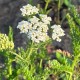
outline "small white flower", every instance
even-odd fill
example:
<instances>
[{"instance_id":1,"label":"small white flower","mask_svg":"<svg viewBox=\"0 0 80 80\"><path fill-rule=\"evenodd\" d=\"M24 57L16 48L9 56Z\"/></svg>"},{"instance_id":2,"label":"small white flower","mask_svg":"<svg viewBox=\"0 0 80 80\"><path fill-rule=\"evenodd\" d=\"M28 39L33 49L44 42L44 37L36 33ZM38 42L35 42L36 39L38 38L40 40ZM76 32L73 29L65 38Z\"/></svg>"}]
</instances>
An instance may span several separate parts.
<instances>
[{"instance_id":1,"label":"small white flower","mask_svg":"<svg viewBox=\"0 0 80 80\"><path fill-rule=\"evenodd\" d=\"M37 28L41 31L46 33L48 30L48 25L43 23L44 22L40 22L39 24L39 28Z\"/></svg>"},{"instance_id":2,"label":"small white flower","mask_svg":"<svg viewBox=\"0 0 80 80\"><path fill-rule=\"evenodd\" d=\"M44 22L46 24L50 24L51 18L51 17L46 16L48 15L40 14L40 17L43 23Z\"/></svg>"},{"instance_id":3,"label":"small white flower","mask_svg":"<svg viewBox=\"0 0 80 80\"><path fill-rule=\"evenodd\" d=\"M51 26L52 30L53 28L52 39L57 41L60 42L61 42L61 41L60 37L65 35L64 32L64 31L61 27L60 25L55 25Z\"/></svg>"},{"instance_id":4,"label":"small white flower","mask_svg":"<svg viewBox=\"0 0 80 80\"><path fill-rule=\"evenodd\" d=\"M53 28L51 29L57 28L57 29L62 27L60 25L56 25L56 24L50 27Z\"/></svg>"},{"instance_id":5,"label":"small white flower","mask_svg":"<svg viewBox=\"0 0 80 80\"><path fill-rule=\"evenodd\" d=\"M31 30L30 32L29 30L28 37L28 38L32 40L33 42L38 43L42 41L43 42L44 42L50 38L48 37L47 33L44 33L38 30Z\"/></svg>"},{"instance_id":6,"label":"small white flower","mask_svg":"<svg viewBox=\"0 0 80 80\"><path fill-rule=\"evenodd\" d=\"M35 30L31 30L28 34L28 38L30 39L34 42L39 43L40 42L39 37L40 32L39 34L39 32Z\"/></svg>"},{"instance_id":7,"label":"small white flower","mask_svg":"<svg viewBox=\"0 0 80 80\"><path fill-rule=\"evenodd\" d=\"M58 37L56 40L56 41L61 42L61 39Z\"/></svg>"},{"instance_id":8,"label":"small white flower","mask_svg":"<svg viewBox=\"0 0 80 80\"><path fill-rule=\"evenodd\" d=\"M35 16L34 16L27 21L31 22L33 24L37 24L38 23L40 19Z\"/></svg>"},{"instance_id":9,"label":"small white flower","mask_svg":"<svg viewBox=\"0 0 80 80\"><path fill-rule=\"evenodd\" d=\"M39 11L38 7L37 9L36 6L33 6L29 4L28 4L24 6L20 9L21 11L23 16L28 16L33 14L37 14Z\"/></svg>"},{"instance_id":10,"label":"small white flower","mask_svg":"<svg viewBox=\"0 0 80 80\"><path fill-rule=\"evenodd\" d=\"M21 29L20 30L20 33L26 33L26 35L31 28L32 28L32 24L27 21L22 20L24 21L19 22L17 28Z\"/></svg>"},{"instance_id":11,"label":"small white flower","mask_svg":"<svg viewBox=\"0 0 80 80\"><path fill-rule=\"evenodd\" d=\"M49 37L47 33L42 33L40 36L40 40L44 42L47 40L49 40Z\"/></svg>"}]
</instances>

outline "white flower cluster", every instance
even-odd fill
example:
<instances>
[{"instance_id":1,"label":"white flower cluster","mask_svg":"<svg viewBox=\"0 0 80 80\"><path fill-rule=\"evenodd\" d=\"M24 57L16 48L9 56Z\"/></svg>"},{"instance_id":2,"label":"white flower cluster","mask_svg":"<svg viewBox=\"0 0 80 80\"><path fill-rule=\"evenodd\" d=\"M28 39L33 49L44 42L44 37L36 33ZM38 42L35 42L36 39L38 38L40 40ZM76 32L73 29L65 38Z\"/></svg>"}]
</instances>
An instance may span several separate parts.
<instances>
[{"instance_id":1,"label":"white flower cluster","mask_svg":"<svg viewBox=\"0 0 80 80\"><path fill-rule=\"evenodd\" d=\"M52 39L57 41L60 42L61 42L61 41L60 37L65 35L64 32L64 31L61 27L60 25L55 25L51 26L52 30L53 28Z\"/></svg>"},{"instance_id":2,"label":"white flower cluster","mask_svg":"<svg viewBox=\"0 0 80 80\"><path fill-rule=\"evenodd\" d=\"M50 24L51 18L51 17L46 16L48 15L40 14L40 17L43 23L44 22L46 24Z\"/></svg>"},{"instance_id":3,"label":"white flower cluster","mask_svg":"<svg viewBox=\"0 0 80 80\"><path fill-rule=\"evenodd\" d=\"M22 11L22 15L24 16L28 16L27 22L26 20L25 22L24 20L20 22L19 21L17 28L19 28L21 33L23 33L27 34L27 37L34 42L39 43L40 42L44 42L49 39L49 35L48 37L47 33L49 29L48 26L50 25L51 17L48 17L48 16L44 14L39 14L38 11L39 13L39 9L36 8L36 7L29 4L27 4L27 5L22 7L20 10ZM64 31L62 30L60 25L54 25L51 27L53 30L52 36L53 40L56 40L60 42L61 41L60 37L63 36L64 36ZM32 14L38 14L36 16ZM28 15L33 15L31 16Z\"/></svg>"},{"instance_id":4,"label":"white flower cluster","mask_svg":"<svg viewBox=\"0 0 80 80\"><path fill-rule=\"evenodd\" d=\"M31 39L32 41L38 43L40 42L43 41L44 43L46 40L49 39L49 36L47 35L47 32L48 32L48 24L50 24L51 18L50 17L47 17L47 15L46 15L46 19L44 19L44 22L43 22L43 18L38 18L39 17L33 16L33 17L28 19L28 21L21 21L21 22L20 21L18 25L17 28L19 28L21 32L21 33L26 33L28 36L29 39ZM46 24L47 21L48 23ZM47 18L49 18L48 20ZM44 15L45 16L45 15ZM44 18L45 18L45 17Z\"/></svg>"},{"instance_id":5,"label":"white flower cluster","mask_svg":"<svg viewBox=\"0 0 80 80\"><path fill-rule=\"evenodd\" d=\"M26 33L26 35L31 28L32 28L32 24L27 21L22 20L24 21L19 22L17 28L19 28L21 32L19 33Z\"/></svg>"},{"instance_id":6,"label":"white flower cluster","mask_svg":"<svg viewBox=\"0 0 80 80\"><path fill-rule=\"evenodd\" d=\"M37 9L36 6L33 6L29 4L28 4L24 6L20 9L21 11L23 16L28 16L33 14L37 14L39 11L38 7Z\"/></svg>"}]
</instances>

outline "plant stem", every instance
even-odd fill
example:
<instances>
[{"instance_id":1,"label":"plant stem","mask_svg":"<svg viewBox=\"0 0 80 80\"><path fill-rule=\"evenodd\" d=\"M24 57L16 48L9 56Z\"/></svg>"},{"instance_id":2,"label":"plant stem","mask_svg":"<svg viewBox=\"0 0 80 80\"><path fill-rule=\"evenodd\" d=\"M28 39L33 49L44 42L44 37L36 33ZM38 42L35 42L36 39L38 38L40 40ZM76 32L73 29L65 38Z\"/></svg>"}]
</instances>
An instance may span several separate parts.
<instances>
[{"instance_id":1,"label":"plant stem","mask_svg":"<svg viewBox=\"0 0 80 80\"><path fill-rule=\"evenodd\" d=\"M32 41L31 45L29 54L27 58L28 59L29 59L32 52L34 48L33 47L33 43Z\"/></svg>"},{"instance_id":2,"label":"plant stem","mask_svg":"<svg viewBox=\"0 0 80 80\"><path fill-rule=\"evenodd\" d=\"M48 6L48 2L46 2L45 8L45 12Z\"/></svg>"},{"instance_id":3,"label":"plant stem","mask_svg":"<svg viewBox=\"0 0 80 80\"><path fill-rule=\"evenodd\" d=\"M77 63L79 56L80 58L80 54L76 56L75 56L72 66L72 73L70 73L70 77L69 80L72 80L72 77L74 70L75 67L78 62Z\"/></svg>"},{"instance_id":4,"label":"plant stem","mask_svg":"<svg viewBox=\"0 0 80 80\"><path fill-rule=\"evenodd\" d=\"M40 68L42 68L42 60L41 58L40 64Z\"/></svg>"},{"instance_id":5,"label":"plant stem","mask_svg":"<svg viewBox=\"0 0 80 80\"><path fill-rule=\"evenodd\" d=\"M71 72L69 79L70 80L72 80L72 74Z\"/></svg>"},{"instance_id":6,"label":"plant stem","mask_svg":"<svg viewBox=\"0 0 80 80\"><path fill-rule=\"evenodd\" d=\"M75 56L72 66L72 69L74 69L74 68L77 63L78 59L80 56L80 54L76 55L78 56Z\"/></svg>"},{"instance_id":7,"label":"plant stem","mask_svg":"<svg viewBox=\"0 0 80 80\"><path fill-rule=\"evenodd\" d=\"M8 56L8 69L9 75L12 75L12 64L11 66L12 61Z\"/></svg>"},{"instance_id":8,"label":"plant stem","mask_svg":"<svg viewBox=\"0 0 80 80\"><path fill-rule=\"evenodd\" d=\"M49 4L51 0L46 0L48 1L45 0L46 3L45 8L45 12L47 12L47 9Z\"/></svg>"},{"instance_id":9,"label":"plant stem","mask_svg":"<svg viewBox=\"0 0 80 80\"><path fill-rule=\"evenodd\" d=\"M59 9L60 11L60 0L58 0L58 23L57 21L58 25L60 21L59 19L60 19L59 13L60 15Z\"/></svg>"},{"instance_id":10,"label":"plant stem","mask_svg":"<svg viewBox=\"0 0 80 80\"><path fill-rule=\"evenodd\" d=\"M10 52L22 60L25 61L21 56L16 53L15 53L11 51Z\"/></svg>"},{"instance_id":11,"label":"plant stem","mask_svg":"<svg viewBox=\"0 0 80 80\"><path fill-rule=\"evenodd\" d=\"M33 4L32 0L29 0L29 4L33 5L31 4Z\"/></svg>"}]
</instances>

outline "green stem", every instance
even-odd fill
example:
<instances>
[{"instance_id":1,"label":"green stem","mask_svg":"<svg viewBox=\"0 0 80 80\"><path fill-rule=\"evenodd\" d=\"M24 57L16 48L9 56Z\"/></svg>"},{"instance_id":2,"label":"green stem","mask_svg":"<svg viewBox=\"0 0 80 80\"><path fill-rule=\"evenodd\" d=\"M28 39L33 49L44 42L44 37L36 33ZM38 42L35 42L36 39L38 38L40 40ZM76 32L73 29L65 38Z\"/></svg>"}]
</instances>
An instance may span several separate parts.
<instances>
[{"instance_id":1,"label":"green stem","mask_svg":"<svg viewBox=\"0 0 80 80\"><path fill-rule=\"evenodd\" d=\"M74 70L75 67L78 62L77 63L79 56L80 58L80 54L78 55L74 58L74 60L72 66L72 73L70 73L70 77L69 80L72 80L72 77Z\"/></svg>"},{"instance_id":2,"label":"green stem","mask_svg":"<svg viewBox=\"0 0 80 80\"><path fill-rule=\"evenodd\" d=\"M71 72L69 79L70 80L72 80L72 74Z\"/></svg>"},{"instance_id":3,"label":"green stem","mask_svg":"<svg viewBox=\"0 0 80 80\"><path fill-rule=\"evenodd\" d=\"M59 19L60 19L59 13L60 15L59 9L60 11L60 0L58 0L58 23L57 21L58 25L60 21Z\"/></svg>"},{"instance_id":4,"label":"green stem","mask_svg":"<svg viewBox=\"0 0 80 80\"><path fill-rule=\"evenodd\" d=\"M12 75L12 61L8 56L8 68L9 76Z\"/></svg>"},{"instance_id":5,"label":"green stem","mask_svg":"<svg viewBox=\"0 0 80 80\"><path fill-rule=\"evenodd\" d=\"M33 4L32 0L29 0L29 4L33 5L31 4Z\"/></svg>"},{"instance_id":6,"label":"green stem","mask_svg":"<svg viewBox=\"0 0 80 80\"><path fill-rule=\"evenodd\" d=\"M41 58L40 64L40 68L42 68L42 60Z\"/></svg>"},{"instance_id":7,"label":"green stem","mask_svg":"<svg viewBox=\"0 0 80 80\"><path fill-rule=\"evenodd\" d=\"M9 52L13 54L22 60L23 61L25 61L21 56L16 53L15 53L11 51Z\"/></svg>"},{"instance_id":8,"label":"green stem","mask_svg":"<svg viewBox=\"0 0 80 80\"><path fill-rule=\"evenodd\" d=\"M33 47L33 43L32 41L31 45L28 57L26 58L29 59L34 48Z\"/></svg>"},{"instance_id":9,"label":"green stem","mask_svg":"<svg viewBox=\"0 0 80 80\"><path fill-rule=\"evenodd\" d=\"M33 50L33 48L30 48L30 51L28 56L27 59L29 59Z\"/></svg>"},{"instance_id":10,"label":"green stem","mask_svg":"<svg viewBox=\"0 0 80 80\"><path fill-rule=\"evenodd\" d=\"M46 4L45 7L45 11L47 11L48 6L51 0L47 0L46 2L45 0Z\"/></svg>"},{"instance_id":11,"label":"green stem","mask_svg":"<svg viewBox=\"0 0 80 80\"><path fill-rule=\"evenodd\" d=\"M71 74L73 72L67 71L65 70L66 73Z\"/></svg>"},{"instance_id":12,"label":"green stem","mask_svg":"<svg viewBox=\"0 0 80 80\"><path fill-rule=\"evenodd\" d=\"M46 12L48 6L48 2L46 2L45 9Z\"/></svg>"},{"instance_id":13,"label":"green stem","mask_svg":"<svg viewBox=\"0 0 80 80\"><path fill-rule=\"evenodd\" d=\"M74 69L74 68L77 63L78 59L80 56L80 54L78 54L74 59L72 66L72 69Z\"/></svg>"},{"instance_id":14,"label":"green stem","mask_svg":"<svg viewBox=\"0 0 80 80\"><path fill-rule=\"evenodd\" d=\"M9 69L9 75L12 75L12 66L10 62Z\"/></svg>"}]
</instances>

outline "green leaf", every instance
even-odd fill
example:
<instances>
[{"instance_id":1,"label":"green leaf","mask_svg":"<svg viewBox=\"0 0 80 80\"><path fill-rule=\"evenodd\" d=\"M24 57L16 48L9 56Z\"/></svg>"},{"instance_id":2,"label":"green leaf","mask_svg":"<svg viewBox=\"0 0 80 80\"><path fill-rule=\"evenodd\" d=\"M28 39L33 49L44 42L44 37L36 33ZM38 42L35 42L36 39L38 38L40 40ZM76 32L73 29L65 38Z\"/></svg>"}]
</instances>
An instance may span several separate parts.
<instances>
[{"instance_id":1,"label":"green leaf","mask_svg":"<svg viewBox=\"0 0 80 80\"><path fill-rule=\"evenodd\" d=\"M64 0L64 4L69 7L71 6L71 2L70 4L71 0Z\"/></svg>"},{"instance_id":2,"label":"green leaf","mask_svg":"<svg viewBox=\"0 0 80 80\"><path fill-rule=\"evenodd\" d=\"M56 56L57 58L61 58L62 57L60 53L58 52L56 52Z\"/></svg>"},{"instance_id":3,"label":"green leaf","mask_svg":"<svg viewBox=\"0 0 80 80\"><path fill-rule=\"evenodd\" d=\"M48 9L50 10L47 10L46 14L49 14L52 9Z\"/></svg>"},{"instance_id":4,"label":"green leaf","mask_svg":"<svg viewBox=\"0 0 80 80\"><path fill-rule=\"evenodd\" d=\"M60 53L58 52L57 51L56 56L57 58L60 63L65 64L66 64L67 60L67 58Z\"/></svg>"}]
</instances>

